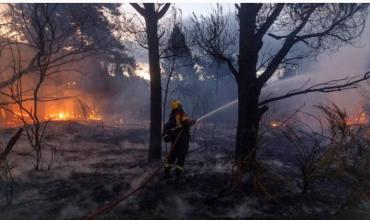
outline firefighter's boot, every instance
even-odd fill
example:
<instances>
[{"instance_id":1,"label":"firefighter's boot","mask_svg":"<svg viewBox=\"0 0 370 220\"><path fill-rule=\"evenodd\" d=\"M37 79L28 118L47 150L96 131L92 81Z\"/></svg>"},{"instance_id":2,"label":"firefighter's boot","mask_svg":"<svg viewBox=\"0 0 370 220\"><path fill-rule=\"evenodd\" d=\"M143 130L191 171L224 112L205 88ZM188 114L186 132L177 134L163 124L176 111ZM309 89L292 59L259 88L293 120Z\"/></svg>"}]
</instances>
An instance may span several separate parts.
<instances>
[{"instance_id":1,"label":"firefighter's boot","mask_svg":"<svg viewBox=\"0 0 370 220\"><path fill-rule=\"evenodd\" d=\"M183 171L183 167L177 165L175 168L175 172L176 182L179 182L182 177Z\"/></svg>"},{"instance_id":2,"label":"firefighter's boot","mask_svg":"<svg viewBox=\"0 0 370 220\"><path fill-rule=\"evenodd\" d=\"M167 179L171 178L171 164L165 164L164 169L165 167L164 172L164 178Z\"/></svg>"}]
</instances>

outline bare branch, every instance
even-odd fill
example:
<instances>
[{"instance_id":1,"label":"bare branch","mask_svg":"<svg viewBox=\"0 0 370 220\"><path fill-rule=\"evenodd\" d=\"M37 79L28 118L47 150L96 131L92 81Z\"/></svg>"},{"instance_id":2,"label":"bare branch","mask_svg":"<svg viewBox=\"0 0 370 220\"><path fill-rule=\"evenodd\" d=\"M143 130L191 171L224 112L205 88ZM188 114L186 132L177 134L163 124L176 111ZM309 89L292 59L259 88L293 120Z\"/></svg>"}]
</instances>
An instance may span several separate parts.
<instances>
[{"instance_id":1,"label":"bare branch","mask_svg":"<svg viewBox=\"0 0 370 220\"><path fill-rule=\"evenodd\" d=\"M200 19L194 14L192 19L193 23L193 43L199 47L209 55L213 59L217 62L224 63L227 65L231 73L238 79L238 72L237 67L234 66L234 60L232 55L235 51L233 49L235 46L237 31L230 28L229 21L229 17L223 13L222 5L217 5L213 15L209 17L200 16Z\"/></svg>"},{"instance_id":2,"label":"bare branch","mask_svg":"<svg viewBox=\"0 0 370 220\"><path fill-rule=\"evenodd\" d=\"M352 78L351 79L345 78L346 79L333 80L326 82L314 85L306 89L298 90L296 89L292 91L290 91L283 95L267 99L264 100L259 103L260 106L268 104L268 103L280 100L294 96L316 92L327 93L340 91L347 90L359 87L359 83L365 81L370 78L370 71L368 72L367 72L360 78L357 77L356 79Z\"/></svg>"},{"instance_id":3,"label":"bare branch","mask_svg":"<svg viewBox=\"0 0 370 220\"><path fill-rule=\"evenodd\" d=\"M316 5L312 5L305 15L303 17L301 22L287 37L287 38L282 47L277 53L274 57L269 64L267 68L264 72L258 79L259 82L261 86L268 81L268 80L274 73L282 61L288 53L295 43L297 43L296 36L305 26L309 20L310 17L318 6Z\"/></svg>"},{"instance_id":4,"label":"bare branch","mask_svg":"<svg viewBox=\"0 0 370 220\"><path fill-rule=\"evenodd\" d=\"M139 12L140 15L144 17L144 16L146 13L146 11L144 7L139 6L139 4L135 3L130 3L131 6L138 12Z\"/></svg>"},{"instance_id":5,"label":"bare branch","mask_svg":"<svg viewBox=\"0 0 370 220\"><path fill-rule=\"evenodd\" d=\"M264 36L267 31L272 25L280 14L284 7L284 4L280 4L282 3L278 4L277 5L274 10L271 14L266 20L264 24L258 30L256 35L259 40L261 40L263 36Z\"/></svg>"},{"instance_id":6,"label":"bare branch","mask_svg":"<svg viewBox=\"0 0 370 220\"><path fill-rule=\"evenodd\" d=\"M21 128L15 133L17 134L14 134L8 143L6 147L3 152L0 153L0 163L5 160L7 156L11 151L14 146L20 137L23 131L23 128Z\"/></svg>"},{"instance_id":7,"label":"bare branch","mask_svg":"<svg viewBox=\"0 0 370 220\"><path fill-rule=\"evenodd\" d=\"M159 19L163 17L168 10L171 4L169 3L165 3L165 5L160 9L159 10L157 13L157 19Z\"/></svg>"}]
</instances>

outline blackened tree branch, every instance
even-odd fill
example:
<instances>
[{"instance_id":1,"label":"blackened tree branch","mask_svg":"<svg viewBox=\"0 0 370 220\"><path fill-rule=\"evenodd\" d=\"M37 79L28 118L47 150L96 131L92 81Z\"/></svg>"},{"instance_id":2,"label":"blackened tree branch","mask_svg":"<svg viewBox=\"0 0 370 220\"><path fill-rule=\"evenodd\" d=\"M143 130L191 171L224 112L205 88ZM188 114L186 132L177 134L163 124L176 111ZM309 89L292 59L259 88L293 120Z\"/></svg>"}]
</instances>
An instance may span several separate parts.
<instances>
[{"instance_id":1,"label":"blackened tree branch","mask_svg":"<svg viewBox=\"0 0 370 220\"><path fill-rule=\"evenodd\" d=\"M274 57L269 64L267 68L264 72L259 78L258 80L261 86L268 81L277 69L286 56L289 52L292 47L298 42L296 39L296 35L303 29L309 20L310 17L318 6L316 5L312 5L310 9L308 11L303 17L301 23L288 35L286 40L281 48Z\"/></svg>"},{"instance_id":2,"label":"blackened tree branch","mask_svg":"<svg viewBox=\"0 0 370 220\"><path fill-rule=\"evenodd\" d=\"M265 35L267 31L273 24L277 18L281 13L284 7L284 4L277 4L277 5L271 14L266 20L263 24L259 29L257 32L256 37L257 35L257 39L262 40L263 36Z\"/></svg>"},{"instance_id":3,"label":"blackened tree branch","mask_svg":"<svg viewBox=\"0 0 370 220\"><path fill-rule=\"evenodd\" d=\"M163 17L168 10L170 6L170 3L166 3L157 13L157 18L159 19Z\"/></svg>"},{"instance_id":4,"label":"blackened tree branch","mask_svg":"<svg viewBox=\"0 0 370 220\"><path fill-rule=\"evenodd\" d=\"M347 78L337 80L333 80L311 86L305 89L298 89L292 90L283 95L263 100L263 101L259 102L259 106L265 105L272 102L284 99L295 96L300 95L317 92L326 93L341 91L357 88L361 85L358 84L369 79L370 77L370 71L368 71L361 77L360 78L356 77L356 80L354 77L350 78L351 79Z\"/></svg>"},{"instance_id":5,"label":"blackened tree branch","mask_svg":"<svg viewBox=\"0 0 370 220\"><path fill-rule=\"evenodd\" d=\"M0 163L5 160L7 156L11 151L14 146L20 137L23 131L23 128L20 128L12 137L9 141L3 152L0 153Z\"/></svg>"},{"instance_id":6,"label":"blackened tree branch","mask_svg":"<svg viewBox=\"0 0 370 220\"><path fill-rule=\"evenodd\" d=\"M144 16L146 13L145 8L144 8L140 6L138 5L140 4L134 3L130 3L131 6L138 12L139 12L140 15Z\"/></svg>"}]
</instances>

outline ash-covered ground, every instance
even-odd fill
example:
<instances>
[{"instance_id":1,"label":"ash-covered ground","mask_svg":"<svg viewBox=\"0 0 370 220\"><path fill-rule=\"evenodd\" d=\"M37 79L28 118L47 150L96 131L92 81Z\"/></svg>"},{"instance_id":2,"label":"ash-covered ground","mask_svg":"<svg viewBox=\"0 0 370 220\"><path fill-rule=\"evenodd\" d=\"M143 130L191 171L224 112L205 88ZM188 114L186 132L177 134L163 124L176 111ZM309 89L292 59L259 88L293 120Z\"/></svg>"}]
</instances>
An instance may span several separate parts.
<instances>
[{"instance_id":1,"label":"ash-covered ground","mask_svg":"<svg viewBox=\"0 0 370 220\"><path fill-rule=\"evenodd\" d=\"M345 188L327 181L319 181L320 187L313 186L306 196L300 196L299 191L301 182L296 161L296 150L288 145L277 132L270 132L266 137L259 158L264 168L262 181L267 192L252 192L249 186L226 191L231 182L232 163L234 154L234 130L202 128L193 133L193 137L185 166L186 170L183 178L178 184L171 180L164 180L160 174L151 181L148 186L120 204L109 212L98 217L98 219L199 219L222 218L281 219L338 219L335 213L348 193ZM147 164L148 129L143 126L126 125L121 128L108 127L102 124L70 122L52 122L49 126L44 140L43 171L33 171L33 159L28 153L32 151L24 136L19 140L8 159L14 177L14 188L11 204L6 204L5 196L0 198L0 220L15 219L79 219L107 202L114 200L141 184L160 164ZM0 141L4 144L16 129L2 129L0 133ZM1 193L5 194L6 182L0 181ZM362 215L351 215L351 219L368 219Z\"/></svg>"}]
</instances>

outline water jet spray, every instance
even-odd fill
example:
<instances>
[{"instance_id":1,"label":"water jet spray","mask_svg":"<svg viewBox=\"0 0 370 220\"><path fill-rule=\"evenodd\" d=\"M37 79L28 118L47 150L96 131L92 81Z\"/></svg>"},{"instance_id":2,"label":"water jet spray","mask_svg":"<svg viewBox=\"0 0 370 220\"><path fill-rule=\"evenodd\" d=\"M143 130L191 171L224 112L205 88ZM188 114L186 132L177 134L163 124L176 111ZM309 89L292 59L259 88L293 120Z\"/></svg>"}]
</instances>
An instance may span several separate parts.
<instances>
[{"instance_id":1,"label":"water jet spray","mask_svg":"<svg viewBox=\"0 0 370 220\"><path fill-rule=\"evenodd\" d=\"M205 114L197 119L196 123L198 123L203 120L213 115L218 112L227 108L233 105L238 103L238 99L236 99L232 101L212 111Z\"/></svg>"}]
</instances>

